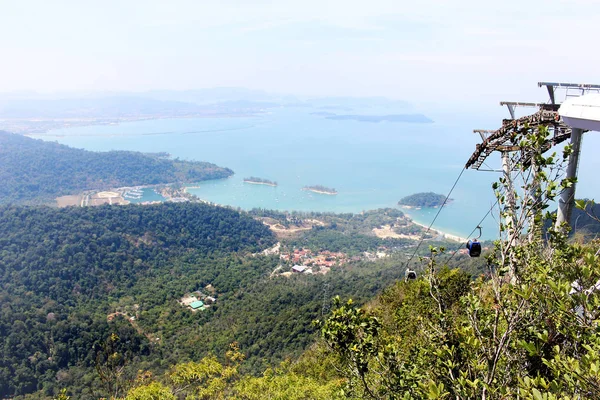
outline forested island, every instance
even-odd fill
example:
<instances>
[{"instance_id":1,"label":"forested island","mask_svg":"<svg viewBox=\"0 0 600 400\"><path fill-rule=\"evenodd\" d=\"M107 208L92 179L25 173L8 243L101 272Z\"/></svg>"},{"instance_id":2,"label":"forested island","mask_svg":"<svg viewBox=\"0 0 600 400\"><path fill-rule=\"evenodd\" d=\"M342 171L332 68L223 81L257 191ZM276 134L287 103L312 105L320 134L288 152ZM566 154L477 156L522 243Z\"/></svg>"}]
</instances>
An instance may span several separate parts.
<instances>
[{"instance_id":1,"label":"forested island","mask_svg":"<svg viewBox=\"0 0 600 400\"><path fill-rule=\"evenodd\" d=\"M98 190L119 187L188 182L195 182L212 179L225 178L232 175L234 171L206 162L194 162L167 158L165 153L144 154L139 152L123 151L95 152L73 148L56 143L33 139L20 135L0 131L0 181L2 185L0 192L0 204L13 203L48 203L59 196L79 193L86 190Z\"/></svg>"},{"instance_id":2,"label":"forested island","mask_svg":"<svg viewBox=\"0 0 600 400\"><path fill-rule=\"evenodd\" d=\"M338 193L336 189L320 185L313 185L311 186L306 186L301 190L310 191L316 193L322 194L333 195L337 195Z\"/></svg>"},{"instance_id":3,"label":"forested island","mask_svg":"<svg viewBox=\"0 0 600 400\"><path fill-rule=\"evenodd\" d=\"M253 184L260 184L264 185L273 186L275 187L279 185L276 181L272 181L267 179L250 176L252 177L244 178L243 182Z\"/></svg>"},{"instance_id":4,"label":"forested island","mask_svg":"<svg viewBox=\"0 0 600 400\"><path fill-rule=\"evenodd\" d=\"M442 205L446 202L446 196L438 194L431 192L421 192L423 193L418 193L402 198L398 203L399 205L409 207L414 207L433 208L438 207ZM453 201L452 199L448 199L447 202Z\"/></svg>"}]
</instances>

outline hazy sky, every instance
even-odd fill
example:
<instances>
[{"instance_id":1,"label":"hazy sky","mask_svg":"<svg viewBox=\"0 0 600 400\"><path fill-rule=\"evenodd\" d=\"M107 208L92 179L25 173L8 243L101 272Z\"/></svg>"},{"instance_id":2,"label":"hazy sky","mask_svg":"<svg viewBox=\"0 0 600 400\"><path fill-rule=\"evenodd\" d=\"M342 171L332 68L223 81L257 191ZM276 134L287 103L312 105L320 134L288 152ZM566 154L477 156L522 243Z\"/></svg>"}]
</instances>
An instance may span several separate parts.
<instances>
[{"instance_id":1,"label":"hazy sky","mask_svg":"<svg viewBox=\"0 0 600 400\"><path fill-rule=\"evenodd\" d=\"M0 0L0 92L28 90L39 91L141 91L153 89L188 89L225 86L235 86L302 95L384 96L421 102L455 100L465 102L497 104L499 100L540 100L543 93L535 84L540 80L600 83L600 0L495 1L475 0L438 1L434 0L403 1L399 0L301 0L239 0L184 1L170 0L71 0Z\"/></svg>"}]
</instances>

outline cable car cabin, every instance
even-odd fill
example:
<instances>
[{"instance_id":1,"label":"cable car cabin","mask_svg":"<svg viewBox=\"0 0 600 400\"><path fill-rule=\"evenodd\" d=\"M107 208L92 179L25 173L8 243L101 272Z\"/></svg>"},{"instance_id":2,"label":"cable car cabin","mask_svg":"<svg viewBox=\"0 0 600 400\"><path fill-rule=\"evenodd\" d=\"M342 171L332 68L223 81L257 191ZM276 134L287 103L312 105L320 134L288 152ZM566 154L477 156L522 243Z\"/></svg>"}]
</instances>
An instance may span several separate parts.
<instances>
[{"instance_id":1,"label":"cable car cabin","mask_svg":"<svg viewBox=\"0 0 600 400\"><path fill-rule=\"evenodd\" d=\"M479 257L481 253L481 243L476 240L478 239L472 239L474 240L469 240L466 246L469 252L469 256L472 257Z\"/></svg>"},{"instance_id":2,"label":"cable car cabin","mask_svg":"<svg viewBox=\"0 0 600 400\"><path fill-rule=\"evenodd\" d=\"M417 277L417 275L415 271L408 268L407 267L405 274L405 280L407 281L411 280L415 280Z\"/></svg>"}]
</instances>

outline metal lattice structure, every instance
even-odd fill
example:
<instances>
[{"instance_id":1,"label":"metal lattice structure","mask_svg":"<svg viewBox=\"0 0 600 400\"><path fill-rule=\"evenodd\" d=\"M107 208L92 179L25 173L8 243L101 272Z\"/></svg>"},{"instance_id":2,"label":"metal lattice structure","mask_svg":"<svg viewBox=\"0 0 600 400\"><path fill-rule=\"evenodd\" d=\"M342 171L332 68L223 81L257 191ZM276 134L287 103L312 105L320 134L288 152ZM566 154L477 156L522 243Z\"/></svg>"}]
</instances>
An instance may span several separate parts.
<instances>
[{"instance_id":1,"label":"metal lattice structure","mask_svg":"<svg viewBox=\"0 0 600 400\"><path fill-rule=\"evenodd\" d=\"M516 119L504 119L501 128L494 131L474 130L482 135L483 142L476 145L476 149L467 162L465 168L480 169L488 156L494 151L509 152L521 151L521 163L527 166L532 153L531 149L525 149L520 147L517 142L518 138L529 131L537 129L542 125L547 128L551 135L544 145L543 151L549 150L552 146L560 143L570 138L571 134L571 129L561 121L557 111L553 110L554 106L534 104L542 108L536 113ZM516 102L515 105L521 105Z\"/></svg>"},{"instance_id":2,"label":"metal lattice structure","mask_svg":"<svg viewBox=\"0 0 600 400\"><path fill-rule=\"evenodd\" d=\"M479 170L489 155L495 151L506 152L521 152L520 164L525 167L529 166L532 153L530 149L523 149L518 146L517 139L521 134L525 134L529 130L536 129L541 126L545 126L551 134L541 151L547 151L554 145L563 142L571 137L572 129L563 122L558 113L560 105L556 100L556 89L564 90L566 98L583 95L589 93L600 93L600 85L590 84L552 82L538 82L538 87L546 87L549 97L549 103L509 102L500 102L500 105L507 107L512 119L504 119L501 127L496 130L474 130L482 136L482 143L476 145L476 149L466 164L466 168L470 168ZM538 108L539 112L516 119L515 112L515 107L533 107Z\"/></svg>"},{"instance_id":3,"label":"metal lattice structure","mask_svg":"<svg viewBox=\"0 0 600 400\"><path fill-rule=\"evenodd\" d=\"M476 148L464 167L480 170L486 159L495 151L502 152L502 171L512 191L511 174L515 169L526 169L531 167L534 154L540 151L545 152L552 147L569 139L573 150L569 157L565 179L576 179L582 135L590 125L583 126L572 124L579 117L567 114L572 121L567 121L571 126L567 125L562 119L559 113L560 104L556 100L556 89L564 90L566 100L570 97L577 97L592 93L600 94L600 85L592 84L564 83L556 82L538 82L538 87L546 87L549 97L549 103L501 102L500 105L507 106L511 118L503 120L502 125L499 129L491 131L485 130L474 130L482 137L482 144L476 144ZM557 228L570 221L571 214L575 198L575 183L561 191L558 208L556 224ZM528 133L545 126L549 134L541 148L522 148L519 141ZM538 108L538 112L516 119L515 107L533 107ZM514 208L513 202L509 199L507 207ZM517 153L517 157L511 158L510 153Z\"/></svg>"}]
</instances>

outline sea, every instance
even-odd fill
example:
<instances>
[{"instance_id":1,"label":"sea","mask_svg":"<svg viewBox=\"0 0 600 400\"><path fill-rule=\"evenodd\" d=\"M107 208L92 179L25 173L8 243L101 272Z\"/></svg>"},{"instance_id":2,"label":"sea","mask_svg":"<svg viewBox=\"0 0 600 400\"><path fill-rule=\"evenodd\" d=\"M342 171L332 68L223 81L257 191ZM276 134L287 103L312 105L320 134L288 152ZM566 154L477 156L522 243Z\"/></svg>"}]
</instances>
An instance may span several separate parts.
<instances>
[{"instance_id":1,"label":"sea","mask_svg":"<svg viewBox=\"0 0 600 400\"><path fill-rule=\"evenodd\" d=\"M282 107L269 109L258 115L238 117L157 119L116 124L55 129L35 137L93 151L126 150L146 152L168 152L173 158L211 162L233 170L236 174L227 179L190 183L189 192L204 200L245 210L256 208L323 212L354 213L386 207L399 208L398 202L402 197L419 192L434 192L447 195L452 188L451 201L442 209L402 210L417 222L428 226L437 214L433 228L462 237L473 237L476 226L482 225L482 239L494 239L499 236L497 207L491 186L500 176L499 172L462 171L479 138L471 132L477 127L471 119L455 117L451 114L434 113L434 123L370 122L354 120L334 120L310 107ZM580 182L585 196L590 197L600 194L594 175L600 162L593 157L600 138L594 137L582 152ZM336 188L338 195L319 194L301 190L306 185L320 185ZM254 176L279 182L277 187L244 183L243 178ZM492 170L500 168L499 157L490 157L485 166ZM153 191L145 189L142 201L158 199ZM500 121L490 119L487 126L496 127Z\"/></svg>"}]
</instances>

